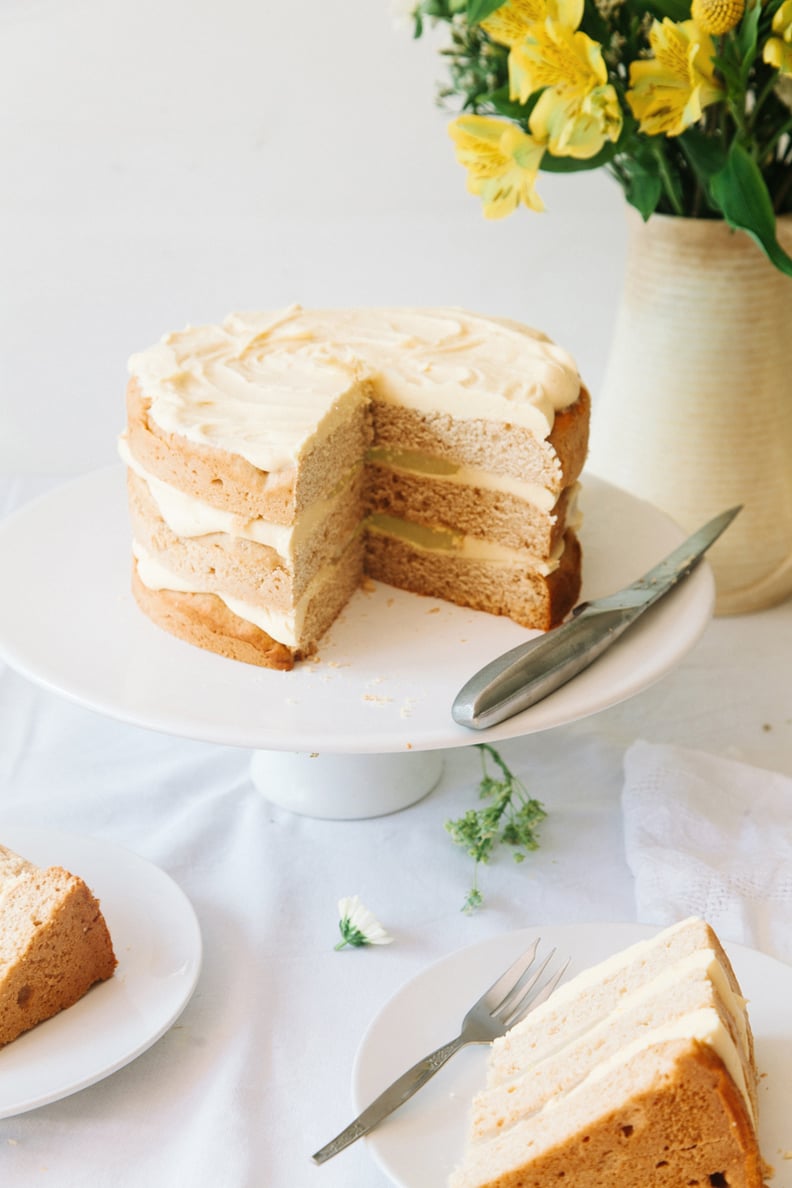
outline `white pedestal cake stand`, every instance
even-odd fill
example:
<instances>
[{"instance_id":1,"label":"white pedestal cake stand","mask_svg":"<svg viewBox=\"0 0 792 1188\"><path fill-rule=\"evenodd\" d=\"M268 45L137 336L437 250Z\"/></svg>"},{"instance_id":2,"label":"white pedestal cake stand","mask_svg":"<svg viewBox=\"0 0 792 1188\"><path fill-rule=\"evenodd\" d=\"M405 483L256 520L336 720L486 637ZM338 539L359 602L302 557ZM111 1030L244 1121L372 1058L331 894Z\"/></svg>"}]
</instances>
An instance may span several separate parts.
<instances>
[{"instance_id":1,"label":"white pedestal cake stand","mask_svg":"<svg viewBox=\"0 0 792 1188\"><path fill-rule=\"evenodd\" d=\"M0 658L29 679L88 708L132 724L184 737L253 749L251 776L265 798L293 811L316 817L351 818L374 816L404 808L425 796L441 776L443 749L543 731L598 712L641 691L675 665L696 642L712 614L715 587L707 564L649 612L593 666L538 705L486 731L472 732L452 722L450 710L455 693L479 667L532 634L508 621L379 585L358 592L322 644L318 657L285 674L237 663L187 645L157 628L139 611L129 591L130 547L123 468L113 467L84 476L24 506L0 524L3 581L0 585ZM593 477L585 479L583 498L584 597L597 597L633 580L682 540L682 531L657 509Z\"/></svg>"}]
</instances>

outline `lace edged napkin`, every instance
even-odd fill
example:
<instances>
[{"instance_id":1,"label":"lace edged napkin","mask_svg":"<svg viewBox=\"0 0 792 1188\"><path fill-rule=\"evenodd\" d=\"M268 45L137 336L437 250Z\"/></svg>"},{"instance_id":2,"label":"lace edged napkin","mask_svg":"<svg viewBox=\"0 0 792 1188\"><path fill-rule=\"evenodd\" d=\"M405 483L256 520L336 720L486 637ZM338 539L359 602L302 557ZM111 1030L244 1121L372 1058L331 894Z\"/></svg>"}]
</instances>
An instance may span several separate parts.
<instances>
[{"instance_id":1,"label":"lace edged napkin","mask_svg":"<svg viewBox=\"0 0 792 1188\"><path fill-rule=\"evenodd\" d=\"M625 754L622 802L626 858L634 877L638 920L663 926L692 914L706 918L722 938L755 948L792 963L792 778L694 750L637 741Z\"/></svg>"}]
</instances>

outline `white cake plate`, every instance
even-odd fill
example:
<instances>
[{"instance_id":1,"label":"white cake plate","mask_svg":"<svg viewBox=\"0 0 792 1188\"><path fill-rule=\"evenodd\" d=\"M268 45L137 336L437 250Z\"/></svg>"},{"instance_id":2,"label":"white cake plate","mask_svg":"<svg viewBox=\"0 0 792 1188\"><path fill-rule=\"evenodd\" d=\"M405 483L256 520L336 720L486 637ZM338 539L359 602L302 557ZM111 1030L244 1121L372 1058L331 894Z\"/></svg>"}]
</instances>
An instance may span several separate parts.
<instances>
[{"instance_id":1,"label":"white cake plate","mask_svg":"<svg viewBox=\"0 0 792 1188\"><path fill-rule=\"evenodd\" d=\"M591 715L639 693L677 664L700 637L712 614L715 584L706 564L652 609L587 671L537 705L486 731L468 731L451 719L451 703L464 682L485 663L534 634L507 620L379 585L358 592L322 642L318 657L285 674L234 662L183 643L157 628L138 609L130 592L130 543L123 467L116 466L86 475L20 508L0 524L3 581L0 585L0 658L29 679L88 708L132 724L184 737L253 749L251 776L268 800L302 814L335 819L374 816L404 808L429 793L441 774L443 749L544 731ZM592 476L583 479L584 598L614 591L640 575L683 539L683 533L664 513Z\"/></svg>"}]
</instances>

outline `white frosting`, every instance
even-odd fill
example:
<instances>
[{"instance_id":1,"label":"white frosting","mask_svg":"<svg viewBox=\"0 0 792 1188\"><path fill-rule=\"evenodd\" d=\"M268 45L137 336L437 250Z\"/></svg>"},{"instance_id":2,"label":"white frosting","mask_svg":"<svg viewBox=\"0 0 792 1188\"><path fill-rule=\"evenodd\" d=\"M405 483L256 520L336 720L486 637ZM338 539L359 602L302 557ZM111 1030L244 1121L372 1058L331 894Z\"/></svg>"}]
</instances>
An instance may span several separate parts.
<instances>
[{"instance_id":1,"label":"white frosting","mask_svg":"<svg viewBox=\"0 0 792 1188\"><path fill-rule=\"evenodd\" d=\"M378 398L423 412L447 411L457 419L495 419L526 428L544 440L550 433L556 412L577 400L581 383L573 360L541 333L515 323L473 315L457 309L376 309L307 311L295 305L279 313L240 313L231 315L219 326L190 327L166 336L158 345L131 357L130 370L151 402L150 415L165 431L238 454L262 470L273 471L294 463L315 436L326 434L345 416L350 401L362 399L358 380L370 380Z\"/></svg>"},{"instance_id":2,"label":"white frosting","mask_svg":"<svg viewBox=\"0 0 792 1188\"><path fill-rule=\"evenodd\" d=\"M293 562L295 552L330 512L335 500L316 500L301 515L293 526L277 524L260 518L248 519L211 506L148 473L131 454L123 434L118 441L119 453L128 466L145 482L162 519L175 535L184 538L194 538L218 533L249 540L273 548L288 565Z\"/></svg>"},{"instance_id":3,"label":"white frosting","mask_svg":"<svg viewBox=\"0 0 792 1188\"><path fill-rule=\"evenodd\" d=\"M561 1095L551 1099L542 1109L549 1110L562 1108L569 1095L584 1092L587 1086L606 1079L611 1072L645 1049L676 1040L694 1040L711 1049L719 1056L741 1094L750 1117L753 1117L753 1108L746 1084L742 1064L734 1042L714 1007L705 1007L687 1013L658 1027L651 1028L621 1049L619 1053L599 1063L589 1076L566 1097Z\"/></svg>"},{"instance_id":4,"label":"white frosting","mask_svg":"<svg viewBox=\"0 0 792 1188\"><path fill-rule=\"evenodd\" d=\"M285 614L245 602L222 593L213 592L234 614L258 627L276 640L290 647L297 647L306 610L313 592L325 575L320 571L297 604ZM206 593L199 584L193 583L173 573L136 541L133 541L133 553L136 559L138 576L143 585L152 590L170 590L186 593Z\"/></svg>"}]
</instances>

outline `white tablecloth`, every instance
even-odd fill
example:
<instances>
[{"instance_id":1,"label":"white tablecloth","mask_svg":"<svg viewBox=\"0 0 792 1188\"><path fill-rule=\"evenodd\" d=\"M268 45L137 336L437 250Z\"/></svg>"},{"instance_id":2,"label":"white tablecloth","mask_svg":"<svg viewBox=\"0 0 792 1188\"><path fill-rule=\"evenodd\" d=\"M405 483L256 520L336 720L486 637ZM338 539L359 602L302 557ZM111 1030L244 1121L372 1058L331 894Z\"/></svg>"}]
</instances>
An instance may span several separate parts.
<instances>
[{"instance_id":1,"label":"white tablecloth","mask_svg":"<svg viewBox=\"0 0 792 1188\"><path fill-rule=\"evenodd\" d=\"M637 738L693 747L792 775L792 719L789 670L792 602L755 616L715 620L679 668L630 702L568 727L500 744L501 754L548 809L539 849L520 866L503 857L482 871L485 907L471 917L459 912L471 877L470 861L450 843L443 822L473 805L480 772L478 753L467 748L446 752L443 781L426 800L400 814L352 822L308 820L271 806L251 785L248 752L155 734L102 717L42 690L0 663L0 828L41 823L118 842L158 864L183 888L195 907L204 937L204 964L196 992L177 1025L140 1058L102 1082L49 1106L0 1121L0 1179L8 1186L48 1184L63 1188L187 1185L196 1188L384 1188L387 1182L362 1141L320 1168L309 1155L351 1119L350 1077L356 1048L368 1023L402 983L441 956L499 932L554 923L635 920L634 884L624 857L620 803L623 752ZM357 893L396 938L387 948L337 951L336 899ZM44 486L40 480L0 480L0 515Z\"/></svg>"}]
</instances>

